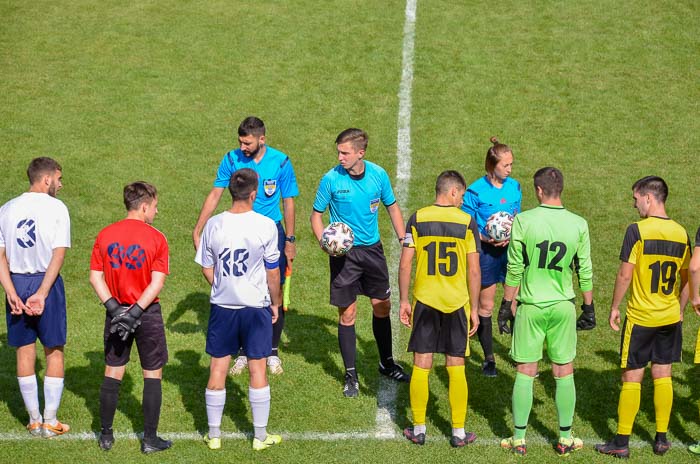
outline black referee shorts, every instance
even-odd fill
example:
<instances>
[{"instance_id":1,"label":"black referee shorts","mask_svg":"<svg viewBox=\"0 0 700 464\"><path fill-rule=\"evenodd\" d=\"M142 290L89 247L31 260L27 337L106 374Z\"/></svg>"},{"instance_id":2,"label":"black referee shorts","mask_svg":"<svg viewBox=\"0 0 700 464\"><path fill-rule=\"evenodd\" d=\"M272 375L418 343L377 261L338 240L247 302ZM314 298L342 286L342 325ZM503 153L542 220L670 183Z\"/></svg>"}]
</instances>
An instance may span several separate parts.
<instances>
[{"instance_id":1,"label":"black referee shorts","mask_svg":"<svg viewBox=\"0 0 700 464\"><path fill-rule=\"evenodd\" d=\"M368 297L382 300L390 298L390 291L389 274L386 260L381 242L367 246L355 246L345 256L337 257L329 257L330 269L330 304L342 308L347 307L356 301L357 295L364 295Z\"/></svg>"},{"instance_id":2,"label":"black referee shorts","mask_svg":"<svg viewBox=\"0 0 700 464\"><path fill-rule=\"evenodd\" d=\"M132 335L128 337L126 341L122 341L118 333L110 334L110 326L111 318L106 314L104 333L104 344L105 362L107 366L114 367L124 366L129 362L132 345L135 339L142 369L147 370L156 370L161 368L168 362L168 352L160 303L152 303L141 316L141 324Z\"/></svg>"},{"instance_id":3,"label":"black referee shorts","mask_svg":"<svg viewBox=\"0 0 700 464\"><path fill-rule=\"evenodd\" d=\"M445 313L424 304L417 300L413 305L412 322L412 330L407 351L417 353L442 353L455 357L464 357L469 355L468 334L469 321L467 315L468 308L462 308L449 313Z\"/></svg>"}]
</instances>

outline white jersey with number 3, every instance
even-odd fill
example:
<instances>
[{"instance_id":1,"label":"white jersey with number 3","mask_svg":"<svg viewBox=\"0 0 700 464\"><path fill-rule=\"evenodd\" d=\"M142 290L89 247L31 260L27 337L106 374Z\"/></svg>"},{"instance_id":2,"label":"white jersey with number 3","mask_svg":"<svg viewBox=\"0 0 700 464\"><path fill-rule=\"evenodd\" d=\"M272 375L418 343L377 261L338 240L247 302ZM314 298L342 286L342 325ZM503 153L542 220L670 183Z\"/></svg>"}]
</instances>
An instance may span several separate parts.
<instances>
[{"instance_id":1,"label":"white jersey with number 3","mask_svg":"<svg viewBox=\"0 0 700 464\"><path fill-rule=\"evenodd\" d=\"M45 272L53 255L53 249L63 247L67 248L71 247L70 228L70 221L67 208L62 201L45 193L27 192L4 204L0 209L0 247L4 247L11 272L23 274Z\"/></svg>"},{"instance_id":2,"label":"white jersey with number 3","mask_svg":"<svg viewBox=\"0 0 700 464\"><path fill-rule=\"evenodd\" d=\"M279 258L277 225L270 219L253 211L236 214L227 211L210 218L204 227L195 261L205 268L214 268L214 278L211 291L210 302L217 305L230 308L253 307L261 308L269 306L271 302L268 288L266 269L277 268Z\"/></svg>"}]
</instances>

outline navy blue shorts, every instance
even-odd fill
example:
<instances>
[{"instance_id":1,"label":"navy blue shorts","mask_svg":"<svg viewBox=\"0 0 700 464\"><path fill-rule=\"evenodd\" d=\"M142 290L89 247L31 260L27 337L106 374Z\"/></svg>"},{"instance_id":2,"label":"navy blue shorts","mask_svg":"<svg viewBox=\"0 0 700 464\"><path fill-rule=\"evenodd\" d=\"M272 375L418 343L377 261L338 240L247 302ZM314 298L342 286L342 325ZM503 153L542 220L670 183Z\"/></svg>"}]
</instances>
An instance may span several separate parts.
<instances>
[{"instance_id":1,"label":"navy blue shorts","mask_svg":"<svg viewBox=\"0 0 700 464\"><path fill-rule=\"evenodd\" d=\"M286 244L286 235L283 227L281 222L277 222L278 238L278 247L280 254L279 261L280 279L280 283L284 284L285 280L285 276L286 270L287 260L286 256L284 252Z\"/></svg>"},{"instance_id":2,"label":"navy blue shorts","mask_svg":"<svg viewBox=\"0 0 700 464\"><path fill-rule=\"evenodd\" d=\"M504 283L507 270L507 251L508 247L495 247L487 243L482 243L482 247L480 253L481 287L487 287L499 283Z\"/></svg>"},{"instance_id":3,"label":"navy blue shorts","mask_svg":"<svg viewBox=\"0 0 700 464\"><path fill-rule=\"evenodd\" d=\"M44 347L49 348L59 347L66 345L67 331L66 300L63 281L60 274L55 281L45 301L45 308L41 316L28 316L25 312L21 315L11 315L9 304L6 299L6 318L8 330L8 345L15 347L19 347L36 343L37 336ZM44 272L34 274L11 274L11 279L19 297L24 302L38 290L44 278Z\"/></svg>"},{"instance_id":4,"label":"navy blue shorts","mask_svg":"<svg viewBox=\"0 0 700 464\"><path fill-rule=\"evenodd\" d=\"M272 311L270 307L260 308L245 307L240 309L228 309L215 304L211 304L206 341L206 353L213 357L220 358L229 355L236 355L242 347L244 355L252 359L262 359L271 355L272 345Z\"/></svg>"}]
</instances>

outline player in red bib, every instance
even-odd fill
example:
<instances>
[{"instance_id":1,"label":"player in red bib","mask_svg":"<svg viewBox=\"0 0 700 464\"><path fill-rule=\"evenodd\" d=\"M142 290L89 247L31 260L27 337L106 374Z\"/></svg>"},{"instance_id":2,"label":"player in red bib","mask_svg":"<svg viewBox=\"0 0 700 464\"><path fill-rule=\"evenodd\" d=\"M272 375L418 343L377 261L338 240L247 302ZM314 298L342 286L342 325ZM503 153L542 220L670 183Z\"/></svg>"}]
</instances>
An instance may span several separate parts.
<instances>
[{"instance_id":1,"label":"player in red bib","mask_svg":"<svg viewBox=\"0 0 700 464\"><path fill-rule=\"evenodd\" d=\"M106 310L104 330L105 374L100 392L100 415L102 429L98 445L106 451L112 448L114 440L112 425L117 405L120 385L129 359L132 345L135 339L144 376L143 404L144 420L144 434L140 450L145 454L169 449L173 443L157 436L162 397L161 381L163 367L168 359L168 354L163 321L158 295L169 271L168 245L165 236L151 225L157 212L158 201L156 187L144 182L135 182L124 187L124 200L128 217L105 228L98 234L93 249L90 268L90 281Z\"/></svg>"}]
</instances>

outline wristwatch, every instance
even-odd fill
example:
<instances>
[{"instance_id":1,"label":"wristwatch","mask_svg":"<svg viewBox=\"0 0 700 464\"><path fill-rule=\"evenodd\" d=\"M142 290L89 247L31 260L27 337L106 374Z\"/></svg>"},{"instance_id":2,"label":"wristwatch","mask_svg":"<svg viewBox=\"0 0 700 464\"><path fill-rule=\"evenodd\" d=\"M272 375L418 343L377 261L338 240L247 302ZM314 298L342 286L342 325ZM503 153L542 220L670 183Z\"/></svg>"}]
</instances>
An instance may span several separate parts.
<instances>
[{"instance_id":1,"label":"wristwatch","mask_svg":"<svg viewBox=\"0 0 700 464\"><path fill-rule=\"evenodd\" d=\"M296 239L297 238L293 235L289 236L286 236L285 239L286 242L295 243Z\"/></svg>"}]
</instances>

